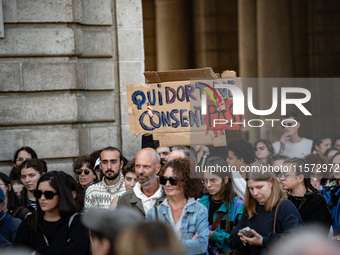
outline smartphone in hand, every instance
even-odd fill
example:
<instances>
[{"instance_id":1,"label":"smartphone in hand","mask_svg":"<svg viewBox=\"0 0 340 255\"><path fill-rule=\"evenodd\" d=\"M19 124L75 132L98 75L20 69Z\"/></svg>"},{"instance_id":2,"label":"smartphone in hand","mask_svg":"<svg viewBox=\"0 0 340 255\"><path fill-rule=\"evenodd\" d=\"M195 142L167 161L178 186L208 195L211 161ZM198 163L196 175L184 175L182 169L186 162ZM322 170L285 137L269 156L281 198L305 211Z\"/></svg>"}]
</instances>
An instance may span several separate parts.
<instances>
[{"instance_id":1,"label":"smartphone in hand","mask_svg":"<svg viewBox=\"0 0 340 255\"><path fill-rule=\"evenodd\" d=\"M247 237L254 237L255 236L251 230L250 228L245 228L240 230L239 229L239 233L241 233Z\"/></svg>"}]
</instances>

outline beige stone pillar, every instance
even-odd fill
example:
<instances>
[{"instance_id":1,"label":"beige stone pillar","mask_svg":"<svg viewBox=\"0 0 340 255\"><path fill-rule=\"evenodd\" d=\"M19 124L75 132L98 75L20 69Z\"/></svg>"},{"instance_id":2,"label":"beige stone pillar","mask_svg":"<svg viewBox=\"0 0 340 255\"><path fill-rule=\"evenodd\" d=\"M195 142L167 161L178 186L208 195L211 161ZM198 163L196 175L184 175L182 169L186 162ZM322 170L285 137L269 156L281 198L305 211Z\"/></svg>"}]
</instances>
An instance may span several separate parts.
<instances>
[{"instance_id":1,"label":"beige stone pillar","mask_svg":"<svg viewBox=\"0 0 340 255\"><path fill-rule=\"evenodd\" d=\"M257 0L257 31L258 53L258 73L259 77L293 77L293 57L291 41L291 25L290 1L286 0L279 1L265 0Z\"/></svg>"},{"instance_id":2,"label":"beige stone pillar","mask_svg":"<svg viewBox=\"0 0 340 255\"><path fill-rule=\"evenodd\" d=\"M156 37L157 65L157 69L161 71L179 69L185 69L189 67L189 43L190 45L188 23L187 0L155 0L156 8Z\"/></svg>"},{"instance_id":3,"label":"beige stone pillar","mask_svg":"<svg viewBox=\"0 0 340 255\"><path fill-rule=\"evenodd\" d=\"M279 1L265 0L257 0L257 34L258 56L258 77L261 78L276 77L274 78L292 77L294 76L293 65L294 67L292 49L291 14L290 1L286 0ZM272 104L272 86L259 83L259 105L260 109L268 109ZM282 129L278 128L272 128L267 125L265 127L260 129L260 138L267 138L273 141L278 139L282 133ZM278 111L275 115L269 117L280 118L282 117Z\"/></svg>"},{"instance_id":4,"label":"beige stone pillar","mask_svg":"<svg viewBox=\"0 0 340 255\"><path fill-rule=\"evenodd\" d=\"M239 76L246 78L257 78L257 40L256 17L256 1L252 0L238 0L238 20L239 34L238 32L239 40L239 51L240 71Z\"/></svg>"},{"instance_id":5,"label":"beige stone pillar","mask_svg":"<svg viewBox=\"0 0 340 255\"><path fill-rule=\"evenodd\" d=\"M256 15L256 1L252 0L238 0L238 25L239 31L238 35L239 41L239 55L240 71L239 76L243 78L254 78L258 77L257 60L257 38ZM260 134L259 129L252 128L246 127L247 132L249 141L253 143L259 138ZM246 106L245 119L253 119L257 117L250 113L250 112ZM245 96L246 94L247 88L244 85L243 89ZM258 105L258 97L254 99L255 104Z\"/></svg>"}]
</instances>

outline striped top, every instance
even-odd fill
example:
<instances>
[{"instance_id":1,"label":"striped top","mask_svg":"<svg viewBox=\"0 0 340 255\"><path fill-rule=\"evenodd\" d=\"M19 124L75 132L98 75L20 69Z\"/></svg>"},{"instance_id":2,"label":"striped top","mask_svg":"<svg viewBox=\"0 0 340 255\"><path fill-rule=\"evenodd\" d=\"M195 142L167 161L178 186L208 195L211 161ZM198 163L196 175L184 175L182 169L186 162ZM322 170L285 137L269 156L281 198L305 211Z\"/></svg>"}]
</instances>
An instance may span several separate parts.
<instances>
[{"instance_id":1,"label":"striped top","mask_svg":"<svg viewBox=\"0 0 340 255\"><path fill-rule=\"evenodd\" d=\"M105 177L103 177L102 181L99 182L88 187L86 191L85 198L85 207L86 209L91 208L96 208L107 209L109 208L112 201L115 197L120 196L125 192L124 177L122 173L120 173L120 178L117 184L110 186L108 186L105 182Z\"/></svg>"}]
</instances>

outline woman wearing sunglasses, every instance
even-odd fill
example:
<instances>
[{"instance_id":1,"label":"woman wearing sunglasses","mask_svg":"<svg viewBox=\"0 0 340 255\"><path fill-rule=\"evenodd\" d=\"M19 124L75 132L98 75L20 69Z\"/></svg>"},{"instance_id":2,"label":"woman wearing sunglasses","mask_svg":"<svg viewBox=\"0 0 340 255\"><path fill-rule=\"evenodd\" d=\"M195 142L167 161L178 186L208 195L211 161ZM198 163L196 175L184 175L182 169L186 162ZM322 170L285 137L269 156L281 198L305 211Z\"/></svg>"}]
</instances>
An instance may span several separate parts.
<instances>
[{"instance_id":1,"label":"woman wearing sunglasses","mask_svg":"<svg viewBox=\"0 0 340 255\"><path fill-rule=\"evenodd\" d=\"M268 140L264 139L260 139L256 141L254 145L256 159L265 163L269 163L270 158L274 155L274 150L271 143Z\"/></svg>"},{"instance_id":2,"label":"woman wearing sunglasses","mask_svg":"<svg viewBox=\"0 0 340 255\"><path fill-rule=\"evenodd\" d=\"M208 217L210 233L209 234L209 238L213 246L217 247L220 252L226 252L231 250L228 243L231 230L236 226L243 212L243 201L237 198L236 199L236 194L233 189L233 185L231 179L231 172L215 171L215 169L222 168L228 168L228 164L221 158L213 156L207 159L205 166L206 167L211 170L204 173L205 191L206 194L198 201L208 209L209 217Z\"/></svg>"},{"instance_id":3,"label":"woman wearing sunglasses","mask_svg":"<svg viewBox=\"0 0 340 255\"><path fill-rule=\"evenodd\" d=\"M174 159L164 165L159 174L159 180L167 197L157 208L149 210L146 216L146 221L154 221L158 220L163 222L172 227L179 237L181 241L186 254L204 254L207 250L209 236L208 221L208 214L207 209L193 198L201 190L202 186L201 180L199 179L190 178L190 159Z\"/></svg>"},{"instance_id":4,"label":"woman wearing sunglasses","mask_svg":"<svg viewBox=\"0 0 340 255\"><path fill-rule=\"evenodd\" d=\"M71 255L75 254L79 255L88 254L88 247L89 243L88 230L82 225L78 211L78 207L73 197L70 189L66 187L65 178L58 172L53 171L44 175L39 179L36 190L34 190L34 195L38 201L37 205L37 209L33 214L28 216L19 227L15 241L15 246L23 246L32 250L37 254L67 254Z\"/></svg>"},{"instance_id":5,"label":"woman wearing sunglasses","mask_svg":"<svg viewBox=\"0 0 340 255\"><path fill-rule=\"evenodd\" d=\"M91 160L89 156L80 156L75 159L73 165L73 170L75 174L75 178L81 186L84 190L85 189L92 184L97 182L98 181L97 176L91 164Z\"/></svg>"}]
</instances>

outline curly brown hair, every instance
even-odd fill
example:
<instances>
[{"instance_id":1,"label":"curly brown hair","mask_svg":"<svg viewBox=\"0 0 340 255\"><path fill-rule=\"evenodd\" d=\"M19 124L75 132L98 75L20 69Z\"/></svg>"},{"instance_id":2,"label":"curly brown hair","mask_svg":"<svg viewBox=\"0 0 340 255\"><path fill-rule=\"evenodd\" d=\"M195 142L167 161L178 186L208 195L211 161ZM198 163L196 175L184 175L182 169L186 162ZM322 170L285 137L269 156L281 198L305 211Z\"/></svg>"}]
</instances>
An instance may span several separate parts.
<instances>
[{"instance_id":1,"label":"curly brown hair","mask_svg":"<svg viewBox=\"0 0 340 255\"><path fill-rule=\"evenodd\" d=\"M159 176L163 176L165 171L169 167L173 169L173 171L174 175L178 178L183 186L184 190L184 195L186 198L193 197L199 193L202 189L203 187L202 182L200 179L194 178L190 178L190 170L194 171L194 167L193 164L190 164L190 159L184 158L179 158L170 161L165 164L161 169L159 173Z\"/></svg>"},{"instance_id":2,"label":"curly brown hair","mask_svg":"<svg viewBox=\"0 0 340 255\"><path fill-rule=\"evenodd\" d=\"M78 176L75 171L83 166L83 164L86 164L87 166L92 172L95 175L96 179L95 179L97 182L97 176L93 168L93 165L91 164L91 160L90 156L86 155L82 156L80 156L74 159L73 166L73 172L77 180Z\"/></svg>"}]
</instances>

